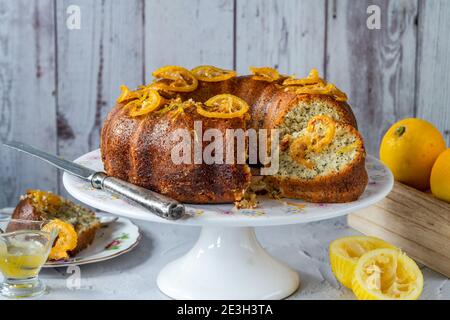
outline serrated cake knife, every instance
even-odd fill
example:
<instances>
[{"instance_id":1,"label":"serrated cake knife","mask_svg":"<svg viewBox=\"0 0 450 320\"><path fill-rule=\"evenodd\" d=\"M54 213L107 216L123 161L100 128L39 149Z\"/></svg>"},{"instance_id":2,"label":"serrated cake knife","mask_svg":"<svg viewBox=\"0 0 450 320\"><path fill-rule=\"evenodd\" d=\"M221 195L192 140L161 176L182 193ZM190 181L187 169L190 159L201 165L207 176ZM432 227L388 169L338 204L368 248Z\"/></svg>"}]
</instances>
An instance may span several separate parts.
<instances>
[{"instance_id":1,"label":"serrated cake knife","mask_svg":"<svg viewBox=\"0 0 450 320\"><path fill-rule=\"evenodd\" d=\"M68 173L84 180L89 181L94 188L103 190L131 200L142 207L162 218L169 220L176 220L184 216L185 210L184 205L170 198L144 188L132 184L114 177L109 176L103 172L98 172L75 163L47 153L37 149L29 145L19 142L14 141L4 142L4 145L39 158Z\"/></svg>"}]
</instances>

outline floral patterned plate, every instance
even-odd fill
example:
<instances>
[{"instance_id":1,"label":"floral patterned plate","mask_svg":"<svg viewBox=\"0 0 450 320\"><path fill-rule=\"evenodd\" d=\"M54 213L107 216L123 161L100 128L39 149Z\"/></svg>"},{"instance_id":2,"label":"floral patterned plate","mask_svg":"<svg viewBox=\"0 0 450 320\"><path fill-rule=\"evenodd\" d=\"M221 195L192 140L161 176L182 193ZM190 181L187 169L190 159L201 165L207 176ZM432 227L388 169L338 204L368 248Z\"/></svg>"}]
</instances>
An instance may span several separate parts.
<instances>
[{"instance_id":1,"label":"floral patterned plate","mask_svg":"<svg viewBox=\"0 0 450 320\"><path fill-rule=\"evenodd\" d=\"M64 173L63 178L64 186L71 195L81 201L100 210L133 219L138 219L156 222L182 225L203 226L237 227L246 226L265 226L307 223L342 216L369 206L383 199L391 190L393 186L393 176L389 169L374 157L368 156L366 160L366 168L369 178L369 182L364 192L358 200L348 203L340 203L326 204L308 203L300 200L288 199L275 200L266 198L259 198L259 207L255 209L245 209L237 210L233 204L205 205L196 205L186 204L187 215L184 219L174 220L165 220L126 200L101 190L94 189L90 183ZM104 171L99 150L95 150L78 158L75 162L98 171Z\"/></svg>"},{"instance_id":2,"label":"floral patterned plate","mask_svg":"<svg viewBox=\"0 0 450 320\"><path fill-rule=\"evenodd\" d=\"M102 227L97 231L96 236L93 242L90 246L73 257L66 261L50 261L45 264L44 267L63 267L87 264L107 260L119 256L130 251L137 246L141 236L140 235L138 227L126 218L121 217L110 223L102 223ZM11 215L13 208L0 209L0 214ZM98 215L101 221L108 216L100 212Z\"/></svg>"}]
</instances>

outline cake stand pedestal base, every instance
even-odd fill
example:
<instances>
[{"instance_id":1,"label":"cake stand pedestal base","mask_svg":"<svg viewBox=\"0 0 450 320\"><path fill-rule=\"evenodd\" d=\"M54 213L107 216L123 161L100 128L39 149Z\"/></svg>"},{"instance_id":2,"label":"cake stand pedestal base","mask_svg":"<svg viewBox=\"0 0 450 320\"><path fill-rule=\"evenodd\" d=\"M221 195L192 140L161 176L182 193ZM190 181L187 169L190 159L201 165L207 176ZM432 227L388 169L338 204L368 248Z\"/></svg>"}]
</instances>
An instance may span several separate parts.
<instances>
[{"instance_id":1,"label":"cake stand pedestal base","mask_svg":"<svg viewBox=\"0 0 450 320\"><path fill-rule=\"evenodd\" d=\"M184 256L172 262L162 269L157 278L157 285L164 294L175 299L279 299L286 298L297 290L299 286L299 278L298 273L272 257L261 247L257 240L254 228L250 227L213 227L207 226L202 228L199 239L191 250Z\"/></svg>"}]
</instances>

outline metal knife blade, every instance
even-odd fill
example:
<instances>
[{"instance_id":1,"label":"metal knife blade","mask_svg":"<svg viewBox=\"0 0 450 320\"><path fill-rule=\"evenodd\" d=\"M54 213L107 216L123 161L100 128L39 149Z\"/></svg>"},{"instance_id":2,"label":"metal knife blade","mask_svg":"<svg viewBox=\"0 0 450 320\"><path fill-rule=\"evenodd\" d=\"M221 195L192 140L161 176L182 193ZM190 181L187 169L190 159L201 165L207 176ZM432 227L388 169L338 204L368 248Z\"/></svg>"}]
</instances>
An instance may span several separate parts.
<instances>
[{"instance_id":1,"label":"metal knife blade","mask_svg":"<svg viewBox=\"0 0 450 320\"><path fill-rule=\"evenodd\" d=\"M184 205L175 200L168 197L119 179L114 177L109 176L103 172L98 172L62 158L52 155L20 142L12 141L3 143L9 147L26 153L41 159L49 163L54 166L82 179L89 181L94 188L113 193L133 201L158 216L168 220L176 220L182 218L185 214L185 209Z\"/></svg>"},{"instance_id":2,"label":"metal knife blade","mask_svg":"<svg viewBox=\"0 0 450 320\"><path fill-rule=\"evenodd\" d=\"M7 142L4 142L4 145L17 150L24 152L33 156L41 159L51 164L80 178L90 181L92 176L96 173L95 171L75 163L54 155L45 152L23 143L15 141L11 141Z\"/></svg>"}]
</instances>

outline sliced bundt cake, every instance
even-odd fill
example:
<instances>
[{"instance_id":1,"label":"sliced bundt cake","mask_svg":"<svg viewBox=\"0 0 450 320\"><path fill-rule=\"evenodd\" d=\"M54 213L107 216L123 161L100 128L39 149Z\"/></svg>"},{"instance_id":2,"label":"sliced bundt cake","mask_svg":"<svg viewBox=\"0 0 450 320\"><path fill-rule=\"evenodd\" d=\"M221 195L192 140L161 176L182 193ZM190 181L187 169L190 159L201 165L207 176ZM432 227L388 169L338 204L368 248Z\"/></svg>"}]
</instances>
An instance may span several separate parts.
<instances>
[{"instance_id":1,"label":"sliced bundt cake","mask_svg":"<svg viewBox=\"0 0 450 320\"><path fill-rule=\"evenodd\" d=\"M344 94L333 85L320 78L314 69L307 78L301 79L279 75L276 70L269 68L252 68L253 75L237 77L235 72L210 66L201 66L190 71L181 67L168 66L154 72L155 82L130 92L124 85L117 104L105 121L101 136L101 153L106 172L112 175L188 203L217 203L238 201L243 199L252 182L252 174L249 165L250 139L247 135L244 151L247 163L225 162L225 148L214 155L216 159L223 157L223 162L210 164L203 162L173 163L172 152L179 142L170 138L181 129L186 129L193 141L200 140L202 148L207 148L217 137L204 140L204 136L208 129L217 129L224 137L229 129L277 130L278 141L268 140L268 150L277 145L281 146L271 156L279 155L278 170L269 176L258 179L258 183L271 192L284 196L318 202L346 202L356 200L364 190L367 183L364 143L357 130L356 120ZM195 147L187 150L190 159L196 159ZM235 149L234 159L242 158ZM196 122L201 122L201 129L196 128Z\"/></svg>"}]
</instances>

